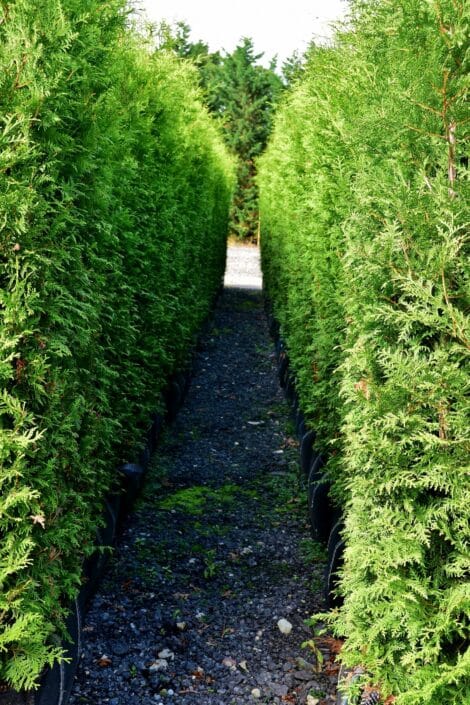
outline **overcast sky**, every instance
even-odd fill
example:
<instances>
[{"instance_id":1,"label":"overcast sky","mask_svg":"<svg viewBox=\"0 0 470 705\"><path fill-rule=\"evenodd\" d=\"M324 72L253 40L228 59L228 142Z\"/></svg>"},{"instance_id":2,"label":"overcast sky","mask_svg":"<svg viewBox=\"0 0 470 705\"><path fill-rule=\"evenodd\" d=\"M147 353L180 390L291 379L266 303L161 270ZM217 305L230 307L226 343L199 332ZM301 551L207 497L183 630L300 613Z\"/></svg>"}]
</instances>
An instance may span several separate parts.
<instances>
[{"instance_id":1,"label":"overcast sky","mask_svg":"<svg viewBox=\"0 0 470 705\"><path fill-rule=\"evenodd\" d=\"M304 51L311 40L323 41L331 34L328 24L344 15L348 0L245 0L233 0L229 2L222 0L134 0L137 6L144 9L150 20L186 21L192 29L192 38L196 40L200 39L209 44L210 50L222 49L231 52L242 37L247 36L253 38L256 50L265 53L264 63L277 54L281 62L295 50Z\"/></svg>"}]
</instances>

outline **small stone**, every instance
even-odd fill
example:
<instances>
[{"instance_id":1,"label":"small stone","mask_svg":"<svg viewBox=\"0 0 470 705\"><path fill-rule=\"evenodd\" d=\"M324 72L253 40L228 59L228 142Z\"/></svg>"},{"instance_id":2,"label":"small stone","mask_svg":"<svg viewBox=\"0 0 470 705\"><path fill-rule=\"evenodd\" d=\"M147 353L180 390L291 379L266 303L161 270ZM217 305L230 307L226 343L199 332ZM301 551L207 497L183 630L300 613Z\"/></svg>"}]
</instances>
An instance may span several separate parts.
<instances>
[{"instance_id":1,"label":"small stone","mask_svg":"<svg viewBox=\"0 0 470 705\"><path fill-rule=\"evenodd\" d=\"M296 665L299 670L316 672L316 669L314 665L308 662L304 659L302 657L298 657L297 659L296 657Z\"/></svg>"},{"instance_id":2,"label":"small stone","mask_svg":"<svg viewBox=\"0 0 470 705\"><path fill-rule=\"evenodd\" d=\"M222 662L222 665L232 669L235 669L237 665L237 661L230 657L225 657Z\"/></svg>"},{"instance_id":3,"label":"small stone","mask_svg":"<svg viewBox=\"0 0 470 705\"><path fill-rule=\"evenodd\" d=\"M292 624L287 620L283 618L281 618L277 623L277 625L282 634L288 635L291 633L292 629Z\"/></svg>"},{"instance_id":4,"label":"small stone","mask_svg":"<svg viewBox=\"0 0 470 705\"><path fill-rule=\"evenodd\" d=\"M168 661L165 659L158 659L151 663L149 667L149 671L157 672L167 670L168 668Z\"/></svg>"},{"instance_id":5,"label":"small stone","mask_svg":"<svg viewBox=\"0 0 470 705\"><path fill-rule=\"evenodd\" d=\"M260 689L256 688L253 688L251 692L252 697L257 699L261 698L261 693Z\"/></svg>"},{"instance_id":6,"label":"small stone","mask_svg":"<svg viewBox=\"0 0 470 705\"><path fill-rule=\"evenodd\" d=\"M294 678L297 680L305 681L309 681L310 680L312 676L312 672L300 671L295 671L293 674Z\"/></svg>"},{"instance_id":7,"label":"small stone","mask_svg":"<svg viewBox=\"0 0 470 705\"><path fill-rule=\"evenodd\" d=\"M183 622L178 622L177 621L176 626L179 631L185 631L187 626L186 622L182 621Z\"/></svg>"},{"instance_id":8,"label":"small stone","mask_svg":"<svg viewBox=\"0 0 470 705\"><path fill-rule=\"evenodd\" d=\"M319 699L310 695L308 695L307 698L306 705L318 705L319 701L320 703Z\"/></svg>"},{"instance_id":9,"label":"small stone","mask_svg":"<svg viewBox=\"0 0 470 705\"><path fill-rule=\"evenodd\" d=\"M164 649L158 653L158 657L159 659L168 660L174 660L175 656L175 655L171 650L167 649Z\"/></svg>"},{"instance_id":10,"label":"small stone","mask_svg":"<svg viewBox=\"0 0 470 705\"><path fill-rule=\"evenodd\" d=\"M285 697L288 693L288 689L287 685L272 682L268 684L270 688L274 694L275 695L279 697Z\"/></svg>"}]
</instances>

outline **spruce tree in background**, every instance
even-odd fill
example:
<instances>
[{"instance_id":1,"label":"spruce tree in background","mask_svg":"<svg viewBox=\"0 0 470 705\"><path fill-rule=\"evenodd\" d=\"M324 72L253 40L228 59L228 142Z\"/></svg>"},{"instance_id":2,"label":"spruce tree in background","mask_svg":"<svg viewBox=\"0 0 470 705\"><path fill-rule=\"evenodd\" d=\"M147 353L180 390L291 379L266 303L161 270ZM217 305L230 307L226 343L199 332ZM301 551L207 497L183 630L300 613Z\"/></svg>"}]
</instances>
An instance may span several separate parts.
<instances>
[{"instance_id":1,"label":"spruce tree in background","mask_svg":"<svg viewBox=\"0 0 470 705\"><path fill-rule=\"evenodd\" d=\"M191 43L190 38L190 28L185 22L179 22L173 27L164 22L158 27L159 47L175 52L178 56L192 60L197 66L209 109L220 117L226 142L238 158L237 181L232 207L230 232L238 238L256 239L258 230L258 196L256 182L256 159L264 150L271 131L273 114L277 100L285 85L276 71L276 59L266 68L258 63L264 54L256 54L252 38L244 38L232 53L222 56L220 52L210 53L207 45L201 41ZM292 74L300 70L298 57L294 57L288 67Z\"/></svg>"},{"instance_id":2,"label":"spruce tree in background","mask_svg":"<svg viewBox=\"0 0 470 705\"><path fill-rule=\"evenodd\" d=\"M305 62L309 52L315 50L315 45L312 41L306 54L302 54L296 50L292 54L292 55L286 58L282 65L282 77L286 88L291 87L295 82L301 78L304 73L305 67Z\"/></svg>"},{"instance_id":3,"label":"spruce tree in background","mask_svg":"<svg viewBox=\"0 0 470 705\"><path fill-rule=\"evenodd\" d=\"M275 72L275 60L268 69L258 64L263 54L256 54L252 40L245 37L232 53L224 58L220 67L218 83L212 100L217 99L210 107L221 115L227 145L238 155L237 184L232 205L231 232L239 238L256 238L258 227L258 196L256 182L256 158L264 151L271 129L274 106L282 88L282 81Z\"/></svg>"}]
</instances>

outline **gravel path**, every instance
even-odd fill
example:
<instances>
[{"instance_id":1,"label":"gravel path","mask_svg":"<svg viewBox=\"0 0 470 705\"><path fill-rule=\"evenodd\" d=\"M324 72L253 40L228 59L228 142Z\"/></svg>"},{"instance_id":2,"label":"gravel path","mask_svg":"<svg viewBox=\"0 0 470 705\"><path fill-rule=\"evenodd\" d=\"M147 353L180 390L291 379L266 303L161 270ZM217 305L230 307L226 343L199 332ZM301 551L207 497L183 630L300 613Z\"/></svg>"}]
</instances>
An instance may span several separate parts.
<instances>
[{"instance_id":1,"label":"gravel path","mask_svg":"<svg viewBox=\"0 0 470 705\"><path fill-rule=\"evenodd\" d=\"M84 629L83 652L71 701L72 705L249 705L253 703L332 704L337 669L329 661L333 640L320 643L328 666L318 673L314 652L300 645L313 634L303 620L323 607L320 595L323 569L323 551L310 540L304 517L304 499L298 488L298 446L291 433L288 408L279 389L264 315L256 247L230 248L226 287L215 312L213 325L198 349L191 389L174 425L167 429L152 464L144 493L127 522L103 583L90 608ZM293 627L289 634L282 633L277 623L283 618Z\"/></svg>"}]
</instances>

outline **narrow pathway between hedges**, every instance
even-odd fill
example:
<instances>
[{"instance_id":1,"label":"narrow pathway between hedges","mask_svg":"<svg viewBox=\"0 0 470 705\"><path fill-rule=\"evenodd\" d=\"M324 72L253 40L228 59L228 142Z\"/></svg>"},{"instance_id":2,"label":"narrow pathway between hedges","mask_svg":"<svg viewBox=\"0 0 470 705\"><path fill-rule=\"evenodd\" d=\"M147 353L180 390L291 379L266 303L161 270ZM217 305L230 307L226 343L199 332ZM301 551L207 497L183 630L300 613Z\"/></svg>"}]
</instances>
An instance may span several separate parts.
<instances>
[{"instance_id":1,"label":"narrow pathway between hedges","mask_svg":"<svg viewBox=\"0 0 470 705\"><path fill-rule=\"evenodd\" d=\"M197 352L191 389L175 423L166 432L153 461L144 493L125 526L103 584L93 602L84 626L83 653L71 704L110 705L248 705L252 703L332 704L337 671L328 665L318 674L314 652L300 645L313 634L303 620L322 608L321 587L324 566L322 551L310 539L304 517L304 496L298 489L298 445L293 436L288 407L279 388L263 307L256 248L230 248L225 291L217 306L212 327ZM290 634L283 634L277 624L283 618L293 626ZM326 662L331 654L324 645Z\"/></svg>"}]
</instances>

